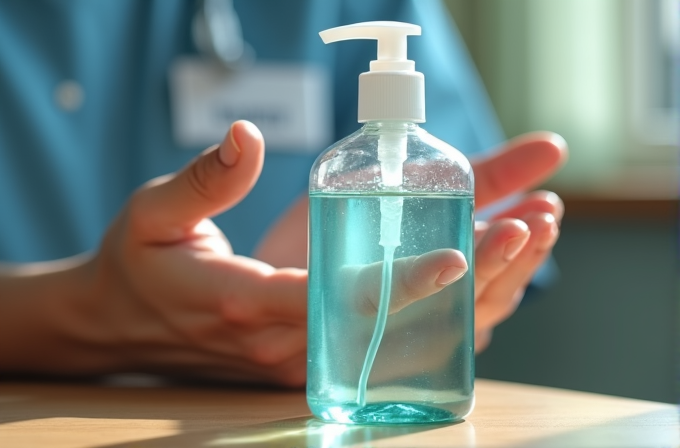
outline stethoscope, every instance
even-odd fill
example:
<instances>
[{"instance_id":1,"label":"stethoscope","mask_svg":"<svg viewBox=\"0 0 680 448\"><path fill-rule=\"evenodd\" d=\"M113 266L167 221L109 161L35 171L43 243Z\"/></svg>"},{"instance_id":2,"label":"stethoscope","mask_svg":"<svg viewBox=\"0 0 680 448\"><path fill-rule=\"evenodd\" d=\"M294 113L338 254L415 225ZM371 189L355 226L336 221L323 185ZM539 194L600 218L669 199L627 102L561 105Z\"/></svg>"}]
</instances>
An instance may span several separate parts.
<instances>
[{"instance_id":1,"label":"stethoscope","mask_svg":"<svg viewBox=\"0 0 680 448\"><path fill-rule=\"evenodd\" d=\"M234 8L232 0L199 0L192 24L192 31L194 43L201 52L217 61L225 68L229 70L241 70L252 64L255 59L255 53L252 47L244 40L240 20Z\"/></svg>"}]
</instances>

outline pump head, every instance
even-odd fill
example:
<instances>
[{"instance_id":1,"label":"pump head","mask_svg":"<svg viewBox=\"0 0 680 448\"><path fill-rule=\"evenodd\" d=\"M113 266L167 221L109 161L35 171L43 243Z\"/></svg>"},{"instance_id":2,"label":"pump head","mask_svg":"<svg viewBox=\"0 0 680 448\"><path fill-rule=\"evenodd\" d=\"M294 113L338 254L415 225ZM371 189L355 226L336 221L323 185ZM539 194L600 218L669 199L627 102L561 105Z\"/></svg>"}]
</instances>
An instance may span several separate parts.
<instances>
[{"instance_id":1,"label":"pump head","mask_svg":"<svg viewBox=\"0 0 680 448\"><path fill-rule=\"evenodd\" d=\"M421 35L421 26L401 22L379 21L353 24L334 28L319 33L324 43L331 43L339 41L357 39L377 39L377 60L371 61L370 66L370 71L415 70L415 63L407 59L407 35Z\"/></svg>"},{"instance_id":2,"label":"pump head","mask_svg":"<svg viewBox=\"0 0 680 448\"><path fill-rule=\"evenodd\" d=\"M358 23L329 29L319 33L325 44L339 41L357 39L370 39L377 40L377 60L370 61L370 71L361 74L359 78L359 107L358 116L359 122L391 120L399 120L420 123L425 122L424 87L424 79L423 74L415 71L415 62L407 59L407 35L421 35L421 26L400 22L382 21Z\"/></svg>"}]
</instances>

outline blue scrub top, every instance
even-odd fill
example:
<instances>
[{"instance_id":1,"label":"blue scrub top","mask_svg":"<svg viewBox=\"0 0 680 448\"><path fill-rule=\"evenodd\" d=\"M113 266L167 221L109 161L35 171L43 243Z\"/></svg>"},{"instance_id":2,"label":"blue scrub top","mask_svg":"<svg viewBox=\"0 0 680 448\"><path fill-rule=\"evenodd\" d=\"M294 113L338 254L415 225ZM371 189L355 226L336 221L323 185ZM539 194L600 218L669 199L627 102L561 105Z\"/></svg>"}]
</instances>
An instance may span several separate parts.
<instances>
[{"instance_id":1,"label":"blue scrub top","mask_svg":"<svg viewBox=\"0 0 680 448\"><path fill-rule=\"evenodd\" d=\"M168 71L177 56L195 54L190 28L196 5L192 0L2 0L0 10L0 260L22 262L53 259L95 249L107 227L136 187L154 177L180 169L203 148L190 151L178 147L172 136ZM415 60L417 69L425 74L427 122L422 127L469 155L497 145L504 139L496 118L477 75L445 7L435 0L234 0L234 6L242 25L245 40L254 48L259 61L312 63L326 66L332 75L335 141L356 130L358 76L375 56L375 42L357 41L325 46L317 32L340 25L373 20L394 20L422 25L423 36L409 38L409 59ZM233 209L215 218L238 254L249 254L274 220L307 188L308 174L316 154L267 153L263 173L251 194ZM55 100L55 89L65 80L74 80L83 88L83 104L74 111L64 111ZM267 148L276 147L276 142L267 141Z\"/></svg>"}]
</instances>

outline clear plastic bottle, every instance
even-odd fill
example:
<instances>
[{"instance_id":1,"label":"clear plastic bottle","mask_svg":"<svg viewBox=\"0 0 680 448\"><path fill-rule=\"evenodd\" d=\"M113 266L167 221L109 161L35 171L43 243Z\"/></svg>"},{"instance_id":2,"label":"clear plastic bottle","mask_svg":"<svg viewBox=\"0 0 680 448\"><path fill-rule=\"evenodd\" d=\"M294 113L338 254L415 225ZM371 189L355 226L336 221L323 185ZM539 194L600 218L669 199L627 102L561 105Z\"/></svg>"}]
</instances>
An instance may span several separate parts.
<instances>
[{"instance_id":1,"label":"clear plastic bottle","mask_svg":"<svg viewBox=\"0 0 680 448\"><path fill-rule=\"evenodd\" d=\"M379 77L365 82L361 81L359 120L365 123L361 129L330 147L316 159L310 178L308 345L307 401L314 415L328 422L367 424L431 423L461 420L470 412L474 402L474 242L474 181L470 163L459 151L420 128L417 123L424 121L424 96L422 75L412 70L394 70L394 65L378 65ZM425 298L404 286L403 277L418 274L410 270L414 259L453 249L463 252L469 268L462 278ZM372 22L333 29L330 41L360 36L387 40L403 38L403 48L397 45L398 55L383 53L384 58L402 64L406 58L406 35L421 34L418 26L393 22ZM396 91L386 91L386 107L375 106L375 93L366 90L387 75L399 77L396 84L418 78L409 100L394 104Z\"/></svg>"}]
</instances>

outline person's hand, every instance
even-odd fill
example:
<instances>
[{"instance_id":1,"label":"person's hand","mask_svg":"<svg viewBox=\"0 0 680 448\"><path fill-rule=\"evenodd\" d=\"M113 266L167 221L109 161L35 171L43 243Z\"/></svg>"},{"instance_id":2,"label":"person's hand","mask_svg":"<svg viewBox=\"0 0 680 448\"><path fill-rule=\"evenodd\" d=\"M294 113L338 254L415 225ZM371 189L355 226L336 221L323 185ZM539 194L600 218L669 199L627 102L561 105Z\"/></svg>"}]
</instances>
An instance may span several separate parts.
<instances>
[{"instance_id":1,"label":"person's hand","mask_svg":"<svg viewBox=\"0 0 680 448\"><path fill-rule=\"evenodd\" d=\"M532 277L550 253L559 236L559 225L564 212L563 202L556 194L545 191L537 191L525 195L513 206L495 216L487 222L476 222L475 305L475 347L478 352L489 344L493 328L512 314L519 304ZM542 182L556 171L567 158L567 146L562 138L553 133L534 133L519 137L508 142L503 150L484 160L473 161L476 180L476 207L481 208L527 189Z\"/></svg>"},{"instance_id":2,"label":"person's hand","mask_svg":"<svg viewBox=\"0 0 680 448\"><path fill-rule=\"evenodd\" d=\"M207 150L181 172L155 179L139 189L108 232L92 264L99 328L92 331L107 343L110 351L118 355L117 362L105 370L143 372L213 378L231 381L300 386L306 381L306 271L295 269L276 269L262 262L233 254L229 242L209 218L235 205L250 191L261 171L264 154L264 142L258 129L248 122L236 122L221 144Z\"/></svg>"},{"instance_id":3,"label":"person's hand","mask_svg":"<svg viewBox=\"0 0 680 448\"><path fill-rule=\"evenodd\" d=\"M559 197L552 192L536 191L519 198L515 205L485 222L476 222L475 281L475 349L480 352L490 341L492 329L511 314L520 302L525 288L556 242L563 213L563 204ZM476 182L475 196L477 210L527 190L551 176L565 161L567 154L566 144L562 138L553 133L531 133L507 142L502 150L485 159L472 161ZM404 288L393 290L390 312L395 312L407 305L437 292L447 284L443 280L454 281L465 273L467 266L461 252L445 249L422 257L395 261L395 276ZM306 267L306 240L307 200L304 196L272 228L256 252L256 257L275 266ZM366 314L375 313L376 308L380 262L356 271L357 284L361 286L357 294L357 303Z\"/></svg>"},{"instance_id":4,"label":"person's hand","mask_svg":"<svg viewBox=\"0 0 680 448\"><path fill-rule=\"evenodd\" d=\"M261 172L264 150L262 136L252 124L237 121L221 145L209 149L178 174L157 178L139 189L109 229L96 255L0 269L0 290L4 297L0 319L4 343L0 343L0 371L85 375L118 372L149 372L245 382L300 386L306 381L306 270L273 266L306 266L307 199L298 202L264 240L257 253L262 261L234 255L228 241L208 218L238 203L250 190ZM532 193L507 212L480 226L476 254L477 340L486 344L492 327L513 311L528 280L555 242L562 206L558 198L550 193ZM566 156L563 143L551 135L539 134L512 141L504 152L474 164L477 181L477 204L481 206L534 185L552 173ZM468 266L459 251L448 249L397 261L394 279L403 287L394 289L394 311L438 291L464 274ZM366 313L375 313L375 298L370 287L358 292L357 305ZM364 275L376 268L367 266Z\"/></svg>"}]
</instances>

